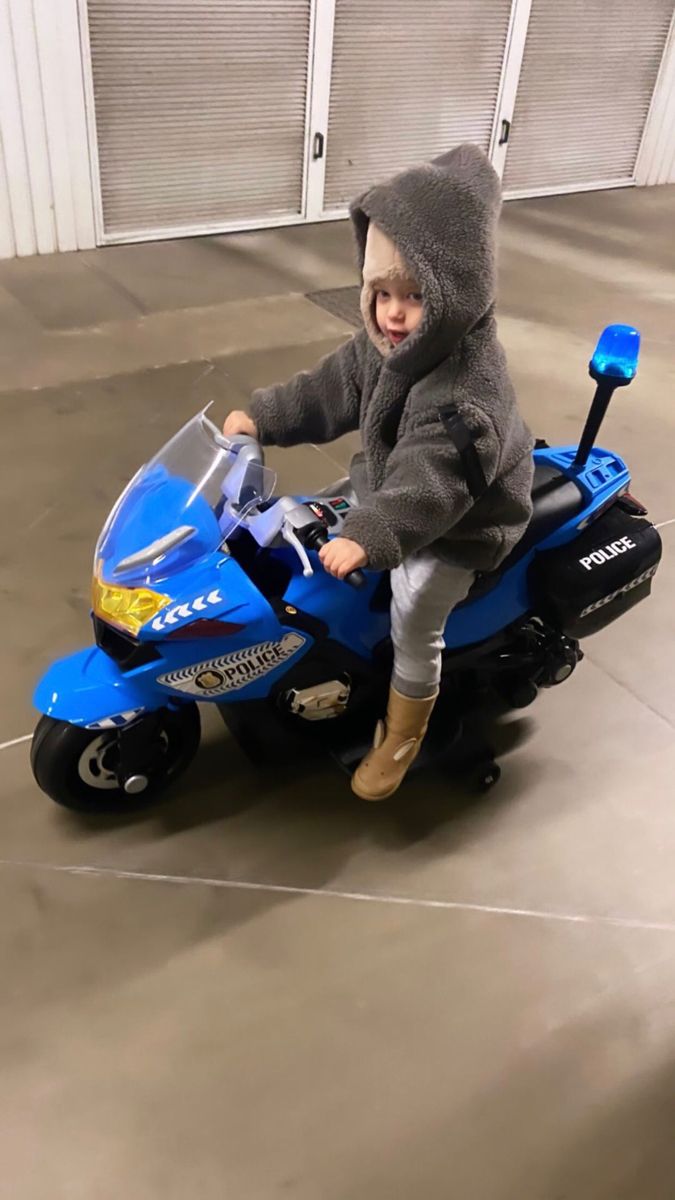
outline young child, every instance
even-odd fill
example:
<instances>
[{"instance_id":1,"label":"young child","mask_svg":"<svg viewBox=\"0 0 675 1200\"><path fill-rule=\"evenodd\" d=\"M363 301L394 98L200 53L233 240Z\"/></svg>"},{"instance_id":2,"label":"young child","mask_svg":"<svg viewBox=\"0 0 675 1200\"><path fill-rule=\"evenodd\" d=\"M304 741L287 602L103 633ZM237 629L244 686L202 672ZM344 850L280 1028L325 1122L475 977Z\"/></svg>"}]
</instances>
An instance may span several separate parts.
<instances>
[{"instance_id":1,"label":"young child","mask_svg":"<svg viewBox=\"0 0 675 1200\"><path fill-rule=\"evenodd\" d=\"M351 464L351 479L359 501L344 523L343 534L320 551L324 568L339 578L360 567L391 571L391 626L394 666L386 718L376 729L374 745L353 776L353 789L362 799L379 800L394 794L419 751L439 689L444 628L450 611L467 595L477 573L495 570L522 535L531 516L532 439L519 413L493 317L495 289L495 232L500 203L499 180L480 148L466 144L420 168L408 170L367 192L351 208L363 278L361 307L365 328L311 371L253 395L250 413L232 412L225 423L224 433L256 435L263 444L325 443L359 427L364 451Z\"/></svg>"}]
</instances>

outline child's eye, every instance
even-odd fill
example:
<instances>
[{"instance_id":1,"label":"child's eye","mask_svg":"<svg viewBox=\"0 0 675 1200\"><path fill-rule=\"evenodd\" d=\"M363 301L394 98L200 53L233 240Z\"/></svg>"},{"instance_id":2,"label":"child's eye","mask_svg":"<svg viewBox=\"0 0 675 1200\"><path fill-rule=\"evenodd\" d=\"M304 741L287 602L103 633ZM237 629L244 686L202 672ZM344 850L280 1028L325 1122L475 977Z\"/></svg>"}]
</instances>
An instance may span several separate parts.
<instances>
[{"instance_id":1,"label":"child's eye","mask_svg":"<svg viewBox=\"0 0 675 1200\"><path fill-rule=\"evenodd\" d=\"M416 303L422 303L423 298L421 293L410 293L407 299Z\"/></svg>"},{"instance_id":2,"label":"child's eye","mask_svg":"<svg viewBox=\"0 0 675 1200\"><path fill-rule=\"evenodd\" d=\"M388 300L389 298L389 293L383 290L379 290L378 293L378 298L382 300Z\"/></svg>"}]
</instances>

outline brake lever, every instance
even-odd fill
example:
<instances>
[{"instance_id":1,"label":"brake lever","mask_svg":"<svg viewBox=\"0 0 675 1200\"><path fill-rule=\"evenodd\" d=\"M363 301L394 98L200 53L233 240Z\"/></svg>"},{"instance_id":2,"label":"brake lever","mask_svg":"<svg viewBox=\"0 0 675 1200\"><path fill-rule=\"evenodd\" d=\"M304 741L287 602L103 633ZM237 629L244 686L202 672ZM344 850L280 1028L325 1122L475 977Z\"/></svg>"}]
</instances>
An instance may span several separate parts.
<instances>
[{"instance_id":1,"label":"brake lever","mask_svg":"<svg viewBox=\"0 0 675 1200\"><path fill-rule=\"evenodd\" d=\"M294 529L289 523L285 521L282 527L281 532L284 539L296 552L303 566L303 576L308 577L313 575L314 571L305 548Z\"/></svg>"}]
</instances>

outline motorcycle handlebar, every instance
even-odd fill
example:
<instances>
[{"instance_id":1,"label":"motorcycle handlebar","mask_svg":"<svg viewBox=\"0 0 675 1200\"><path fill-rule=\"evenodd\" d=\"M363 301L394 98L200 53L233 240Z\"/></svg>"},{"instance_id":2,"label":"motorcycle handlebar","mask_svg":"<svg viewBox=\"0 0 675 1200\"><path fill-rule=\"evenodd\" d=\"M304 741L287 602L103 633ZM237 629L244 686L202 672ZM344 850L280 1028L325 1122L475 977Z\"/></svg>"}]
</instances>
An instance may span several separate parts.
<instances>
[{"instance_id":1,"label":"motorcycle handlebar","mask_svg":"<svg viewBox=\"0 0 675 1200\"><path fill-rule=\"evenodd\" d=\"M313 550L318 551L330 542L325 530L312 530L310 537L306 542ZM343 581L356 589L362 588L366 583L366 577L363 571L359 569L355 569L344 577Z\"/></svg>"}]
</instances>

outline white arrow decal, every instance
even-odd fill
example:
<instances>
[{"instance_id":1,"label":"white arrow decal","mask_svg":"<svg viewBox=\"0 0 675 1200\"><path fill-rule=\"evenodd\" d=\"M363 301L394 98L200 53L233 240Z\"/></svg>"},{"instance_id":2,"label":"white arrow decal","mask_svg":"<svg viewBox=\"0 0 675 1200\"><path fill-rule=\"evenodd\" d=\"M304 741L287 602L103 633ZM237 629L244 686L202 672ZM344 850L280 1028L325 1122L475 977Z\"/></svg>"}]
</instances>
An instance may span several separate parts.
<instances>
[{"instance_id":1,"label":"white arrow decal","mask_svg":"<svg viewBox=\"0 0 675 1200\"><path fill-rule=\"evenodd\" d=\"M206 610L207 606L224 603L219 589L213 589L206 597L200 596L191 602L187 602L174 606L158 616L151 622L151 628L161 634L167 625L173 625L182 619L186 620L194 616L194 612L201 612Z\"/></svg>"}]
</instances>

